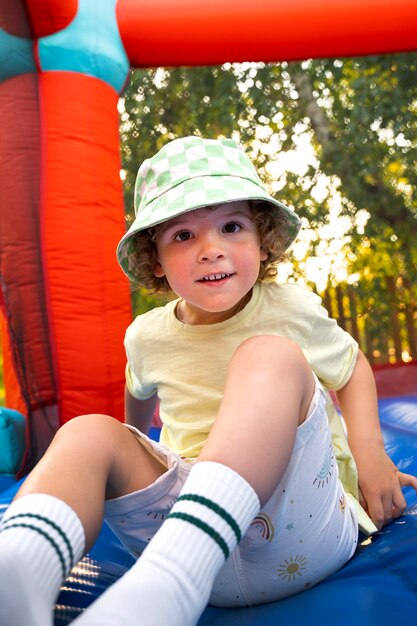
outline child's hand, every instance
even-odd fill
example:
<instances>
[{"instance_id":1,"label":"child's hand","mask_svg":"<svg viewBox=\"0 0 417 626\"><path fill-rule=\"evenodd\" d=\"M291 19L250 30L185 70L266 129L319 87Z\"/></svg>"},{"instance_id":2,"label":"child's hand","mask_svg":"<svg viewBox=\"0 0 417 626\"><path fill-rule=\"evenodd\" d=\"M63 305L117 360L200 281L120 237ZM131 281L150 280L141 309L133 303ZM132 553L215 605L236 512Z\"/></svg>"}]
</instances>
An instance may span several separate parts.
<instances>
[{"instance_id":1,"label":"child's hand","mask_svg":"<svg viewBox=\"0 0 417 626\"><path fill-rule=\"evenodd\" d=\"M382 447L371 448L367 447L359 454L356 450L355 458L358 470L359 480L360 502L379 530L393 519L397 518L405 511L406 503L401 487L410 486L417 492L417 478L411 475L400 472L388 456Z\"/></svg>"}]
</instances>

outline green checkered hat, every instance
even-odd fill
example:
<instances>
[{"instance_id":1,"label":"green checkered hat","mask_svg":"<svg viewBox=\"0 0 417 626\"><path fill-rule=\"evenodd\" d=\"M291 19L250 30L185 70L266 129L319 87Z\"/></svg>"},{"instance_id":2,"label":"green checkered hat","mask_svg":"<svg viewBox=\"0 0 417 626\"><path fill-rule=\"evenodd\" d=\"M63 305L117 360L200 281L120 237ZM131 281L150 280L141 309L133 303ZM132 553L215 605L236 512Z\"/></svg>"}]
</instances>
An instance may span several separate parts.
<instances>
[{"instance_id":1,"label":"green checkered hat","mask_svg":"<svg viewBox=\"0 0 417 626\"><path fill-rule=\"evenodd\" d=\"M167 144L153 157L144 161L139 169L136 181L134 201L136 218L128 231L121 240L117 248L117 258L125 274L134 282L138 278L136 261L138 240L133 236L140 231L156 225L185 212L208 206L241 200L262 200L268 202L273 210L279 210L286 218L288 229L287 247L294 241L300 228L301 222L297 215L287 207L270 196L264 188L251 161L232 139L214 140L197 137L187 137L174 140Z\"/></svg>"}]
</instances>

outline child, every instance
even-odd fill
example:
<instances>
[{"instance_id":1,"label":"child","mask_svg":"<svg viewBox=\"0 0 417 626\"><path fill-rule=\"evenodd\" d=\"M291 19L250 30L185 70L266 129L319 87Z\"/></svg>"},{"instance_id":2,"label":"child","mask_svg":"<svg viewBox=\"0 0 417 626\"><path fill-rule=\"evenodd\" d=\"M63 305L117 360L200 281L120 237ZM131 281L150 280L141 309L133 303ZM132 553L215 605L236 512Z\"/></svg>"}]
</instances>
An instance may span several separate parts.
<instances>
[{"instance_id":1,"label":"child","mask_svg":"<svg viewBox=\"0 0 417 626\"><path fill-rule=\"evenodd\" d=\"M77 418L61 428L44 457L24 483L3 519L0 535L0 625L5 626L52 626L52 608L62 583L72 567L95 542L103 516L132 553L141 557L135 565L73 623L81 626L160 626L190 626L196 624L207 602L221 606L241 606L276 600L309 588L342 566L355 552L359 525L370 534L405 510L401 486L417 487L417 479L398 471L384 452L372 372L354 340L329 319L316 296L296 286L269 280L276 275L275 265L295 237L301 224L297 216L265 191L248 158L231 140L214 141L191 137L172 141L139 169L135 194L136 220L118 246L118 259L128 277L152 289L172 289L179 299L137 318L126 332L126 413L128 428L108 416L90 415ZM146 438L158 395L163 426L160 445ZM338 417L325 389L335 390L348 427L350 450Z\"/></svg>"}]
</instances>

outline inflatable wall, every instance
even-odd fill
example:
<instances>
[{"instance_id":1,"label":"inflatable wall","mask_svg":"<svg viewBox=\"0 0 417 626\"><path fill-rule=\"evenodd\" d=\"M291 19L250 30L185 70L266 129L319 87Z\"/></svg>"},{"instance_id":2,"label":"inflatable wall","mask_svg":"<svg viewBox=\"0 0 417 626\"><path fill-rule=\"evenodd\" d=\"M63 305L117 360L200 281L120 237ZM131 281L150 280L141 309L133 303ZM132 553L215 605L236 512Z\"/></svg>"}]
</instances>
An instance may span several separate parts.
<instances>
[{"instance_id":1,"label":"inflatable wall","mask_svg":"<svg viewBox=\"0 0 417 626\"><path fill-rule=\"evenodd\" d=\"M29 438L25 471L41 456L58 426L80 413L103 412L123 420L124 353L122 336L131 319L129 285L115 262L115 246L125 229L119 161L117 102L132 67L216 64L228 61L273 61L411 50L417 48L417 3L413 0L285 0L209 0L205 3L192 0L21 0L0 0L0 303L7 406L25 413Z\"/></svg>"}]
</instances>

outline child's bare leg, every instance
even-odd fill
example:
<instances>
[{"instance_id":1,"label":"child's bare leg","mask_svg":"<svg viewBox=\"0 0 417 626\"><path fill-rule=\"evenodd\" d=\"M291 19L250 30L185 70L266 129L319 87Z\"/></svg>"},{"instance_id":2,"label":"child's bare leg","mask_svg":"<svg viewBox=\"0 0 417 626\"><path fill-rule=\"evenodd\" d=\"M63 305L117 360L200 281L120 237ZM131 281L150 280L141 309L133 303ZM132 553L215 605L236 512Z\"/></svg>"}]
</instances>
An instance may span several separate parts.
<instances>
[{"instance_id":1,"label":"child's bare leg","mask_svg":"<svg viewBox=\"0 0 417 626\"><path fill-rule=\"evenodd\" d=\"M86 539L86 551L94 544L101 527L105 499L111 499L148 486L165 471L164 467L139 444L135 436L117 420L105 415L85 415L70 421L59 430L47 452L23 484L17 495L19 497L31 493L48 493L64 501L76 512L82 523Z\"/></svg>"},{"instance_id":2,"label":"child's bare leg","mask_svg":"<svg viewBox=\"0 0 417 626\"><path fill-rule=\"evenodd\" d=\"M47 626L52 624L52 609L62 581L71 567L94 542L101 527L104 499L116 497L147 486L166 470L140 445L130 431L109 416L91 415L72 420L60 430L43 458L26 480L5 515L0 531L0 626Z\"/></svg>"},{"instance_id":3,"label":"child's bare leg","mask_svg":"<svg viewBox=\"0 0 417 626\"><path fill-rule=\"evenodd\" d=\"M127 626L150 626L167 623L173 626L191 626L196 623L207 602L215 576L259 509L259 501L267 501L285 471L291 456L298 424L304 420L314 392L313 375L300 349L290 341L276 337L256 337L245 342L237 349L231 361L223 399L216 423L201 454L169 516L134 567L75 622L81 626L108 626L120 622Z\"/></svg>"},{"instance_id":4,"label":"child's bare leg","mask_svg":"<svg viewBox=\"0 0 417 626\"><path fill-rule=\"evenodd\" d=\"M314 392L314 381L311 369L299 347L291 341L281 337L259 336L246 341L236 350L230 365L224 395L219 414L198 460L215 461L228 466L236 471L251 484L263 505L269 499L286 468L290 459L298 425L304 421Z\"/></svg>"}]
</instances>

